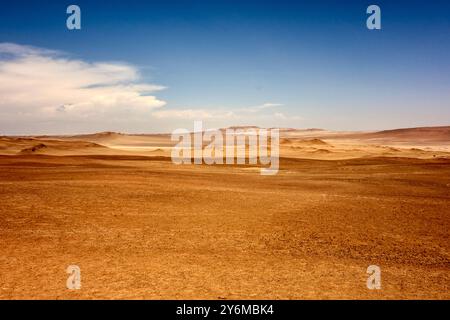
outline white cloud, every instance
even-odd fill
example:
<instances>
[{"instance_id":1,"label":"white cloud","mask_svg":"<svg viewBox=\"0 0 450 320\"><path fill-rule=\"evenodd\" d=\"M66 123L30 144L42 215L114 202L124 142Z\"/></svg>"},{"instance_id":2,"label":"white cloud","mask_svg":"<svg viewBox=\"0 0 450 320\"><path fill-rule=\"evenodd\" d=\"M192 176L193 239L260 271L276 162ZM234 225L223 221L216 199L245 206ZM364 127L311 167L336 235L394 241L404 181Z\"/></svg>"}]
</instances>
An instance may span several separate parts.
<instances>
[{"instance_id":1,"label":"white cloud","mask_svg":"<svg viewBox=\"0 0 450 320\"><path fill-rule=\"evenodd\" d=\"M254 113L258 113L262 112L266 109L270 108L283 106L283 104L275 103L265 103L260 105L256 106L240 108L236 109L228 108L219 108L203 109L199 108L197 109L193 108L183 109L176 109L158 110L153 112L153 116L160 119L174 119L178 118L183 119L189 119L206 120L210 119L215 120L234 119L238 119L244 117L249 116L248 113L252 113L251 117L255 117Z\"/></svg>"},{"instance_id":2,"label":"white cloud","mask_svg":"<svg viewBox=\"0 0 450 320\"><path fill-rule=\"evenodd\" d=\"M276 117L276 118L284 120L288 118L287 116L280 112L276 112L275 114L274 112L274 117Z\"/></svg>"},{"instance_id":3,"label":"white cloud","mask_svg":"<svg viewBox=\"0 0 450 320\"><path fill-rule=\"evenodd\" d=\"M51 50L24 45L22 45L11 43L0 43L0 54L4 54L2 55L8 54L16 56L35 55L40 55L38 54L47 55L57 55L62 53L60 52L55 50Z\"/></svg>"},{"instance_id":4,"label":"white cloud","mask_svg":"<svg viewBox=\"0 0 450 320\"><path fill-rule=\"evenodd\" d=\"M293 115L287 115L279 111L274 112L270 109L284 106L280 103L265 103L260 105L240 108L207 108L165 109L157 110L153 112L153 117L175 123L183 123L182 127L187 127L191 126L194 120L200 120L205 121L215 127L224 127L236 125L258 125L263 127L286 126L299 126L298 122L303 118Z\"/></svg>"},{"instance_id":5,"label":"white cloud","mask_svg":"<svg viewBox=\"0 0 450 320\"><path fill-rule=\"evenodd\" d=\"M256 113L272 108L281 107L284 105L280 103L274 103L268 102L260 105L252 106L239 109L241 112Z\"/></svg>"},{"instance_id":6,"label":"white cloud","mask_svg":"<svg viewBox=\"0 0 450 320\"><path fill-rule=\"evenodd\" d=\"M160 110L153 112L153 117L160 119L178 119L201 120L211 120L209 119L215 120L232 119L236 117L233 111L212 110L198 109L169 109L167 110Z\"/></svg>"},{"instance_id":7,"label":"white cloud","mask_svg":"<svg viewBox=\"0 0 450 320\"><path fill-rule=\"evenodd\" d=\"M150 94L163 89L164 87L141 82L139 72L136 67L125 63L96 62L92 63L68 57L60 52L9 43L0 43L0 109L1 121L15 122L17 126L25 126L33 121L52 120L66 122L83 119L92 123L107 123L117 121L129 121L131 126L136 119L150 118L152 110L165 106L165 102Z\"/></svg>"},{"instance_id":8,"label":"white cloud","mask_svg":"<svg viewBox=\"0 0 450 320\"><path fill-rule=\"evenodd\" d=\"M284 105L283 104L277 103L265 103L262 105L258 107L261 109L276 107L280 107Z\"/></svg>"}]
</instances>

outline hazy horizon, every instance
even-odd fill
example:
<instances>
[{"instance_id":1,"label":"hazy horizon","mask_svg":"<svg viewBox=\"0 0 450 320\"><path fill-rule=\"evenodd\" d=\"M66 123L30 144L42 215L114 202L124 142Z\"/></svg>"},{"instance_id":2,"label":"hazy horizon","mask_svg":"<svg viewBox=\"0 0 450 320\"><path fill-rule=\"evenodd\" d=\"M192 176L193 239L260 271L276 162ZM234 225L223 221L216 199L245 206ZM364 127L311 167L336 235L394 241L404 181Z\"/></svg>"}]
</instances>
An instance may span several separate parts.
<instances>
[{"instance_id":1,"label":"hazy horizon","mask_svg":"<svg viewBox=\"0 0 450 320\"><path fill-rule=\"evenodd\" d=\"M449 128L450 125L423 126L419 127L409 127L389 128L383 129L361 130L331 130L324 128L305 128L283 127L263 127L251 125L238 125L240 126L216 127L204 127L203 131L209 130L226 129L235 127L244 129L254 127L262 129L272 129L306 131L316 131L343 133L347 132L350 133L362 133L403 130L430 128ZM58 133L24 133L4 134L0 133L0 137L23 137L30 136L28 137L49 136L65 136L90 135L112 133L127 135L158 135L171 134L172 131L153 131L155 132L131 131L129 132L125 131L103 130L105 131L86 131ZM186 127L187 131L194 132L192 128Z\"/></svg>"}]
</instances>

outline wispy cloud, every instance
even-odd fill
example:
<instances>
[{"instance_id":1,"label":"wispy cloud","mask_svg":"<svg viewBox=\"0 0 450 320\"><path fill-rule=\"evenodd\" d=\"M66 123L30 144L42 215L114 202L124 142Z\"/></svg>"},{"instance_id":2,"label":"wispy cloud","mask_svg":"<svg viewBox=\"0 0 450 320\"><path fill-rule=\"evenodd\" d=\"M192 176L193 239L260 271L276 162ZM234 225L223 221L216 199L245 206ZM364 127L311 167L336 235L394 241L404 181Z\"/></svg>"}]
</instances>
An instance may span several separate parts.
<instances>
[{"instance_id":1,"label":"wispy cloud","mask_svg":"<svg viewBox=\"0 0 450 320\"><path fill-rule=\"evenodd\" d=\"M0 43L0 54L4 55L9 54L13 56L21 56L40 55L44 55L48 56L50 55L54 56L63 54L61 52L56 50L52 50L25 45L21 45L13 43Z\"/></svg>"},{"instance_id":2,"label":"wispy cloud","mask_svg":"<svg viewBox=\"0 0 450 320\"><path fill-rule=\"evenodd\" d=\"M237 117L233 111L212 110L200 109L169 109L167 110L159 110L152 113L155 118L162 119L178 119L201 120L208 120L212 119L215 120L232 119Z\"/></svg>"},{"instance_id":3,"label":"wispy cloud","mask_svg":"<svg viewBox=\"0 0 450 320\"><path fill-rule=\"evenodd\" d=\"M258 107L261 109L270 108L274 107L278 107L283 106L283 104L277 103L265 103L262 105Z\"/></svg>"},{"instance_id":4,"label":"wispy cloud","mask_svg":"<svg viewBox=\"0 0 450 320\"><path fill-rule=\"evenodd\" d=\"M167 121L176 120L184 120L187 125L186 121L202 120L215 125L225 127L225 126L241 124L252 125L272 126L283 125L291 126L301 120L301 117L294 115L287 115L277 109L284 106L282 103L274 103L269 102L258 105L238 108L227 107L229 108L222 107L220 108L215 107L207 108L164 109L157 110L152 113L155 118L162 119ZM276 108L276 113L272 110Z\"/></svg>"},{"instance_id":5,"label":"wispy cloud","mask_svg":"<svg viewBox=\"0 0 450 320\"><path fill-rule=\"evenodd\" d=\"M252 112L254 113L263 110L271 108L274 108L283 106L283 104L277 103L273 103L269 102L256 106L254 106L242 109L243 111Z\"/></svg>"},{"instance_id":6,"label":"wispy cloud","mask_svg":"<svg viewBox=\"0 0 450 320\"><path fill-rule=\"evenodd\" d=\"M277 103L265 103L260 105L248 107L240 108L211 108L207 109L197 108L175 109L159 110L153 112L153 116L160 119L167 118L175 118L194 119L203 120L212 119L216 120L227 119L236 119L244 117L249 113L261 113L266 109L283 106L283 104Z\"/></svg>"}]
</instances>

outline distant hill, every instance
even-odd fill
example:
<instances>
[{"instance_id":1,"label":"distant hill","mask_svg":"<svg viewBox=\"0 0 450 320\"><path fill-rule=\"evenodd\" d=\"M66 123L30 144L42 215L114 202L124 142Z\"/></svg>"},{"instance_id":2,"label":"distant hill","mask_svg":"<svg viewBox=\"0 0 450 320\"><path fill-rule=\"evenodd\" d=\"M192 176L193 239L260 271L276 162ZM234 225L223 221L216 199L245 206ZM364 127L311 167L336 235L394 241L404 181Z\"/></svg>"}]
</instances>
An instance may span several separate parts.
<instances>
[{"instance_id":1,"label":"distant hill","mask_svg":"<svg viewBox=\"0 0 450 320\"><path fill-rule=\"evenodd\" d=\"M66 141L53 138L54 139L15 137L0 137L0 154L26 154L30 155L35 154L68 155L71 154L84 154L103 153L107 152L107 148L101 145L92 142L76 140Z\"/></svg>"},{"instance_id":2,"label":"distant hill","mask_svg":"<svg viewBox=\"0 0 450 320\"><path fill-rule=\"evenodd\" d=\"M402 142L402 141L409 142L413 141L422 142L446 142L450 143L450 126L442 126L440 127L428 127L406 128L401 129L385 130L376 132L361 134L360 138L368 139L383 140L388 140Z\"/></svg>"}]
</instances>

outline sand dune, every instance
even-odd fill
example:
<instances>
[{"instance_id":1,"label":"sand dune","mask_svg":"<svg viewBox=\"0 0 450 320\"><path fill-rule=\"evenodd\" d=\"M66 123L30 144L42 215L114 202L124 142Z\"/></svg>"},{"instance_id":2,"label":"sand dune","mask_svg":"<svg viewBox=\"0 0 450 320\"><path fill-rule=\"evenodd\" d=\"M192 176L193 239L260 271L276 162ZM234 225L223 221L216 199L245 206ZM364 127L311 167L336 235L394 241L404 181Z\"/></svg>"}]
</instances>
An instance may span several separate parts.
<instances>
[{"instance_id":1,"label":"sand dune","mask_svg":"<svg viewBox=\"0 0 450 320\"><path fill-rule=\"evenodd\" d=\"M363 138L370 139L381 139L393 141L410 142L439 142L450 143L450 126L444 126L442 127L430 127L410 128L404 129L386 130L372 133L368 133L362 136Z\"/></svg>"},{"instance_id":2,"label":"sand dune","mask_svg":"<svg viewBox=\"0 0 450 320\"><path fill-rule=\"evenodd\" d=\"M52 139L36 138L20 138L0 137L0 154L6 155L21 154L25 154L67 155L99 154L110 154L113 152L106 147L95 143L84 141L68 141Z\"/></svg>"},{"instance_id":3,"label":"sand dune","mask_svg":"<svg viewBox=\"0 0 450 320\"><path fill-rule=\"evenodd\" d=\"M423 158L450 157L450 127L428 127L422 128L400 129L366 133L333 132L320 129L280 129L280 156L296 158L332 160L384 156ZM0 141L0 154L15 154L19 152L30 154L68 155L85 154L117 154L151 156L170 156L171 149L175 144L169 134L128 134L112 132L102 132L93 134L66 136L2 137ZM257 129L257 127L233 127L233 129ZM43 143L46 147L36 147Z\"/></svg>"},{"instance_id":4,"label":"sand dune","mask_svg":"<svg viewBox=\"0 0 450 320\"><path fill-rule=\"evenodd\" d=\"M281 138L280 143L281 145L286 144L294 144L300 146L313 146L322 145L324 146L329 144L322 140L317 138L310 139L306 139L286 138Z\"/></svg>"},{"instance_id":5,"label":"sand dune","mask_svg":"<svg viewBox=\"0 0 450 320\"><path fill-rule=\"evenodd\" d=\"M346 132L333 135L332 139L357 139L365 141L384 143L422 143L431 144L435 143L438 144L442 143L446 144L450 144L450 126L442 126L440 127L426 127L410 128L387 130L372 132L364 132L358 133Z\"/></svg>"},{"instance_id":6,"label":"sand dune","mask_svg":"<svg viewBox=\"0 0 450 320\"><path fill-rule=\"evenodd\" d=\"M20 153L25 154L35 153L48 147L46 146L48 145L42 144L44 143L40 143L36 145L31 147L26 148L21 150Z\"/></svg>"}]
</instances>

